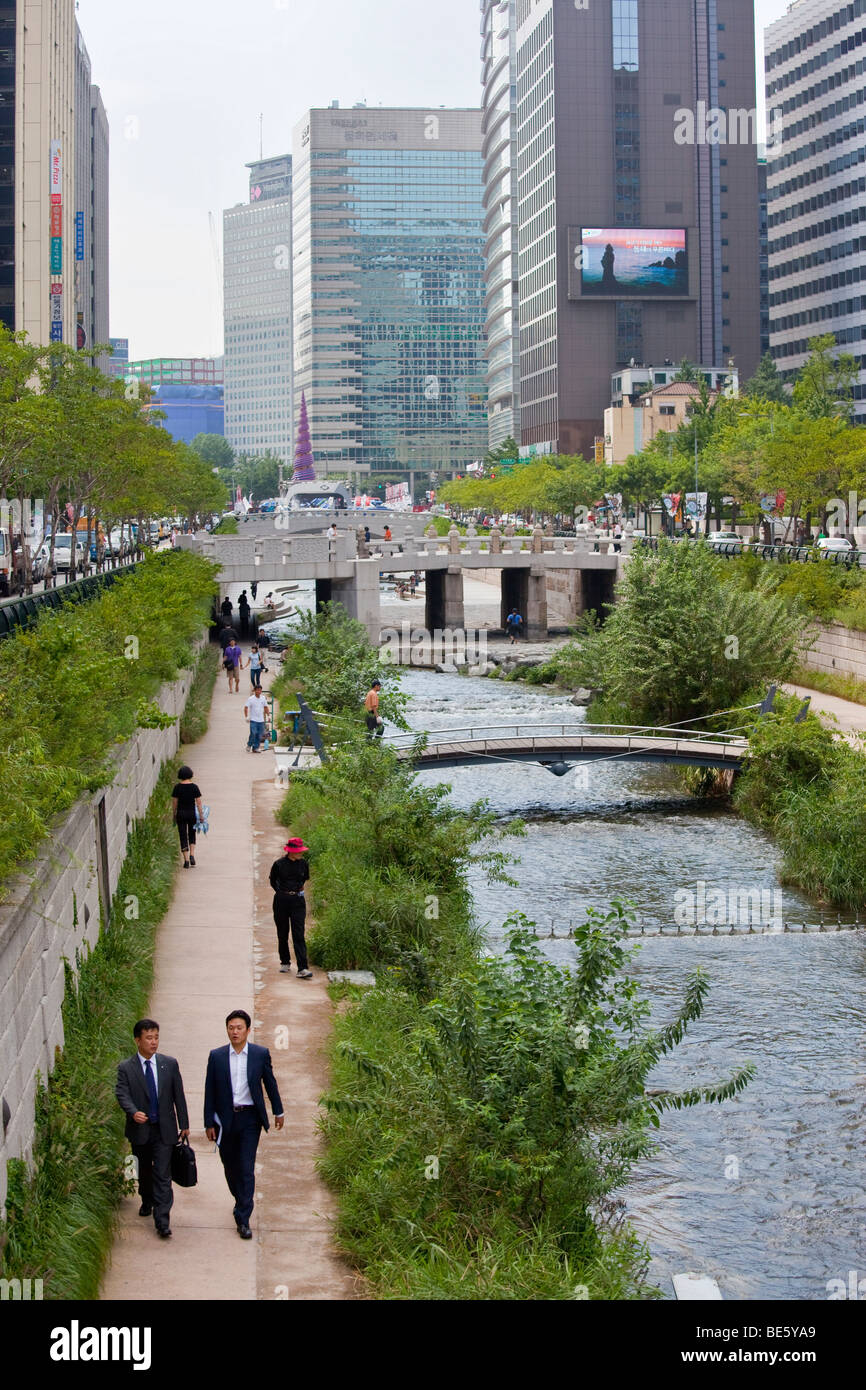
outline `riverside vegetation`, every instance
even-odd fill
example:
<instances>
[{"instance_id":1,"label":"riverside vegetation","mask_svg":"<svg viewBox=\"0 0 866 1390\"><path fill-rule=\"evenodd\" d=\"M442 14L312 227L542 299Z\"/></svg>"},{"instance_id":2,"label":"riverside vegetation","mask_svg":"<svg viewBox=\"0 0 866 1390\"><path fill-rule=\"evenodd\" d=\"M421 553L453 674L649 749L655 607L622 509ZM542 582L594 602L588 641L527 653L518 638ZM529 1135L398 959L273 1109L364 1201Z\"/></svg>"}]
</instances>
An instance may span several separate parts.
<instances>
[{"instance_id":1,"label":"riverside vegetation","mask_svg":"<svg viewBox=\"0 0 866 1390\"><path fill-rule=\"evenodd\" d=\"M797 659L810 618L835 605L851 577L817 566L773 568L749 556L733 566L713 555L708 546L665 543L655 553L636 551L617 590L617 603L601 628L587 621L579 638L556 654L553 665L556 678L568 684L583 684L601 692L587 711L590 722L666 724L693 719L748 735L750 748L733 790L733 804L745 817L774 834L782 851L781 879L837 907L856 909L866 904L866 758L860 746L834 738L813 714L797 725L801 700L777 695L774 712L758 718L755 709L771 682L780 683L797 673ZM703 774L685 779L690 789L708 791L713 779Z\"/></svg>"},{"instance_id":2,"label":"riverside vegetation","mask_svg":"<svg viewBox=\"0 0 866 1390\"><path fill-rule=\"evenodd\" d=\"M0 784L17 794L7 799L0 825L0 899L12 873L33 857L54 822L83 792L95 790L112 778L112 750L139 727L159 727L167 718L153 701L159 688L193 663L194 643L206 625L214 588L214 566L187 552L159 552L148 556L136 569L86 604L63 604L59 609L42 612L35 626L2 640L3 680L0 697Z\"/></svg>"},{"instance_id":3,"label":"riverside vegetation","mask_svg":"<svg viewBox=\"0 0 866 1390\"><path fill-rule=\"evenodd\" d=\"M145 1014L152 984L155 936L170 902L177 862L177 837L170 815L170 793L177 774L174 762L163 769L145 814L132 828L108 924L104 922L96 946L79 954L77 974L68 963L63 1007L64 1045L50 1078L38 1091L32 1168L17 1158L8 1163L7 1216L0 1228L0 1278L43 1279L45 1299L96 1299L111 1242L118 1203L126 1188L124 1118L113 1097L117 1062L130 1051L130 1020ZM190 690L187 709L200 707L214 683L206 651ZM181 725L188 743L204 734L206 721L193 727Z\"/></svg>"},{"instance_id":4,"label":"riverside vegetation","mask_svg":"<svg viewBox=\"0 0 866 1390\"><path fill-rule=\"evenodd\" d=\"M649 1004L627 970L636 947L625 940L630 916L621 903L606 914L590 912L576 936L577 961L573 970L555 966L544 957L525 918L511 920L505 956L490 957L473 918L466 869L478 862L493 876L507 877L509 859L483 802L463 812L448 804L446 787L424 787L392 752L365 739L359 710L377 656L360 626L335 609L311 619L307 635L286 654L284 693L300 685L318 710L338 715L325 766L293 776L279 820L311 844L315 921L310 937L311 957L321 966L375 970L375 990L351 990L336 1020L325 1116L323 1174L339 1195L338 1238L381 1299L631 1299L655 1296L644 1282L647 1254L624 1223L616 1196L636 1160L651 1151L653 1133L666 1109L732 1097L747 1083L753 1069L744 1065L723 1082L678 1093L647 1089L651 1071L701 1013L709 982L699 971L691 978L677 1015L664 1027L648 1026ZM398 675L385 672L382 706L400 701Z\"/></svg>"}]
</instances>

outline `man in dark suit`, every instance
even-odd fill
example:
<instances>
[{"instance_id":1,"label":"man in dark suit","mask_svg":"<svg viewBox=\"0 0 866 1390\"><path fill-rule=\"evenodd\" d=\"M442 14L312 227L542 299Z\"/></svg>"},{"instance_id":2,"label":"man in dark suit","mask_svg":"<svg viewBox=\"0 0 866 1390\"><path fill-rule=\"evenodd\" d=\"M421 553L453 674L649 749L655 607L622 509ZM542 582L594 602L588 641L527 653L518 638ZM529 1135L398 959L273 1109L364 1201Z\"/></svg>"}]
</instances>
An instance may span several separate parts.
<instances>
[{"instance_id":1,"label":"man in dark suit","mask_svg":"<svg viewBox=\"0 0 866 1390\"><path fill-rule=\"evenodd\" d=\"M164 1238L170 1237L169 1217L173 1199L171 1176L171 1154L179 1136L189 1136L189 1119L179 1067L174 1058L158 1053L159 1025L152 1019L140 1019L134 1026L134 1035L137 1045L136 1053L118 1066L115 1094L127 1117L125 1133L138 1160L140 1205L139 1216L153 1215L157 1233Z\"/></svg>"},{"instance_id":2,"label":"man in dark suit","mask_svg":"<svg viewBox=\"0 0 866 1390\"><path fill-rule=\"evenodd\" d=\"M272 1107L276 1130L283 1128L283 1109L268 1049L248 1042L251 1019L245 1011L235 1010L225 1020L230 1043L209 1053L205 1085L204 1122L208 1139L218 1143L227 1183L236 1203L233 1212L240 1238L251 1239L250 1219L254 1203L256 1154L261 1130L268 1131L269 1125L263 1090L267 1092Z\"/></svg>"}]
</instances>

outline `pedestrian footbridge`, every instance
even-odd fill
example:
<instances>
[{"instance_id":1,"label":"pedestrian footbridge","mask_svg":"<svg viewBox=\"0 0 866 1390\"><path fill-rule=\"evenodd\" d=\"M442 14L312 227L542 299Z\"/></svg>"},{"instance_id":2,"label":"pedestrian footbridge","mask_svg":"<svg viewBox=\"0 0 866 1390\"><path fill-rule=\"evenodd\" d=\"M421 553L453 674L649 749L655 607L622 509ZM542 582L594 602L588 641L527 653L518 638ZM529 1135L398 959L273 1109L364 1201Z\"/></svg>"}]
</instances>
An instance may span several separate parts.
<instances>
[{"instance_id":1,"label":"pedestrian footbridge","mask_svg":"<svg viewBox=\"0 0 866 1390\"><path fill-rule=\"evenodd\" d=\"M381 744L394 750L401 759L410 760L417 769L454 767L482 761L542 763L555 775L564 775L572 762L632 760L740 770L749 743L738 730L716 732L702 729L576 724L522 724L482 726L385 735Z\"/></svg>"}]
</instances>

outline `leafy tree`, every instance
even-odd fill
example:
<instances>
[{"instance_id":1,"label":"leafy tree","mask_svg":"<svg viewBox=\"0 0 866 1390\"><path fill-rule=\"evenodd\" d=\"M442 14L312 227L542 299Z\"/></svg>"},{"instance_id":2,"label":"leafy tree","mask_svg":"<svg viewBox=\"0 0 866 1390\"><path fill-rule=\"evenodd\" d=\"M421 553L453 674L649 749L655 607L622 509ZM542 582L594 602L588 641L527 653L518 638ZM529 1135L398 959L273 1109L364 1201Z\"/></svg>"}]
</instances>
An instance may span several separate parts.
<instances>
[{"instance_id":1,"label":"leafy tree","mask_svg":"<svg viewBox=\"0 0 866 1390\"><path fill-rule=\"evenodd\" d=\"M782 405L790 403L790 394L786 389L782 378L777 368L772 354L768 351L764 354L754 375L744 386L743 395L747 398Z\"/></svg>"},{"instance_id":2,"label":"leafy tree","mask_svg":"<svg viewBox=\"0 0 866 1390\"><path fill-rule=\"evenodd\" d=\"M699 378L697 366L685 356L680 363L674 381L697 385Z\"/></svg>"},{"instance_id":3,"label":"leafy tree","mask_svg":"<svg viewBox=\"0 0 866 1390\"><path fill-rule=\"evenodd\" d=\"M812 419L827 418L850 418L853 408L853 387L858 371L856 359L850 353L833 354L836 342L834 333L829 333L809 340L810 356L798 372L793 391L793 405L804 415Z\"/></svg>"},{"instance_id":4,"label":"leafy tree","mask_svg":"<svg viewBox=\"0 0 866 1390\"><path fill-rule=\"evenodd\" d=\"M617 600L604 625L561 654L560 665L571 681L604 691L605 704L624 714L623 722L667 725L734 706L748 692L773 680L785 680L794 664L806 617L792 613L784 601L765 593L761 587L746 591L724 581L724 563L704 545L678 545L661 539L657 553L636 549L617 588Z\"/></svg>"},{"instance_id":5,"label":"leafy tree","mask_svg":"<svg viewBox=\"0 0 866 1390\"><path fill-rule=\"evenodd\" d=\"M212 467L230 468L234 461L234 452L228 441L224 436L217 434L200 432L192 439L190 447L197 453Z\"/></svg>"},{"instance_id":6,"label":"leafy tree","mask_svg":"<svg viewBox=\"0 0 866 1390\"><path fill-rule=\"evenodd\" d=\"M485 466L489 469L495 467L497 463L505 461L516 461L519 457L519 445L510 435L506 440L486 453L484 460Z\"/></svg>"}]
</instances>

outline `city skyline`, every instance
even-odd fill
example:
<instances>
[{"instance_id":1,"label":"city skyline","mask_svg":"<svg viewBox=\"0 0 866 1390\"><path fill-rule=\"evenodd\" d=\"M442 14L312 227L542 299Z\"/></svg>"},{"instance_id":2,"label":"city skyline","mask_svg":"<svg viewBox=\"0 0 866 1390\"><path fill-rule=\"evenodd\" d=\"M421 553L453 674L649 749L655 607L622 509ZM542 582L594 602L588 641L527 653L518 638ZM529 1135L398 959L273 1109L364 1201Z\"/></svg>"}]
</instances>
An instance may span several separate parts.
<instances>
[{"instance_id":1,"label":"city skyline","mask_svg":"<svg viewBox=\"0 0 866 1390\"><path fill-rule=\"evenodd\" d=\"M263 156L279 155L289 147L292 128L305 108L326 106L336 98L344 108L364 99L371 106L453 106L480 105L479 16L474 0L441 0L434 26L423 9L409 10L397 0L374 0L381 22L374 27L350 0L336 0L326 9L283 0L259 0L246 27L239 33L236 8L221 0L187 0L182 8L157 0L148 9L148 26L133 33L118 24L118 9L108 0L79 0L78 16L108 112L111 134L111 335L130 338L130 357L219 355L223 349L219 293L221 280L212 251L209 212L219 232L223 210L248 200L244 166L259 155L261 113ZM760 43L765 25L786 12L787 0L755 0ZM343 33L346 42L334 45L334 33Z\"/></svg>"}]
</instances>

